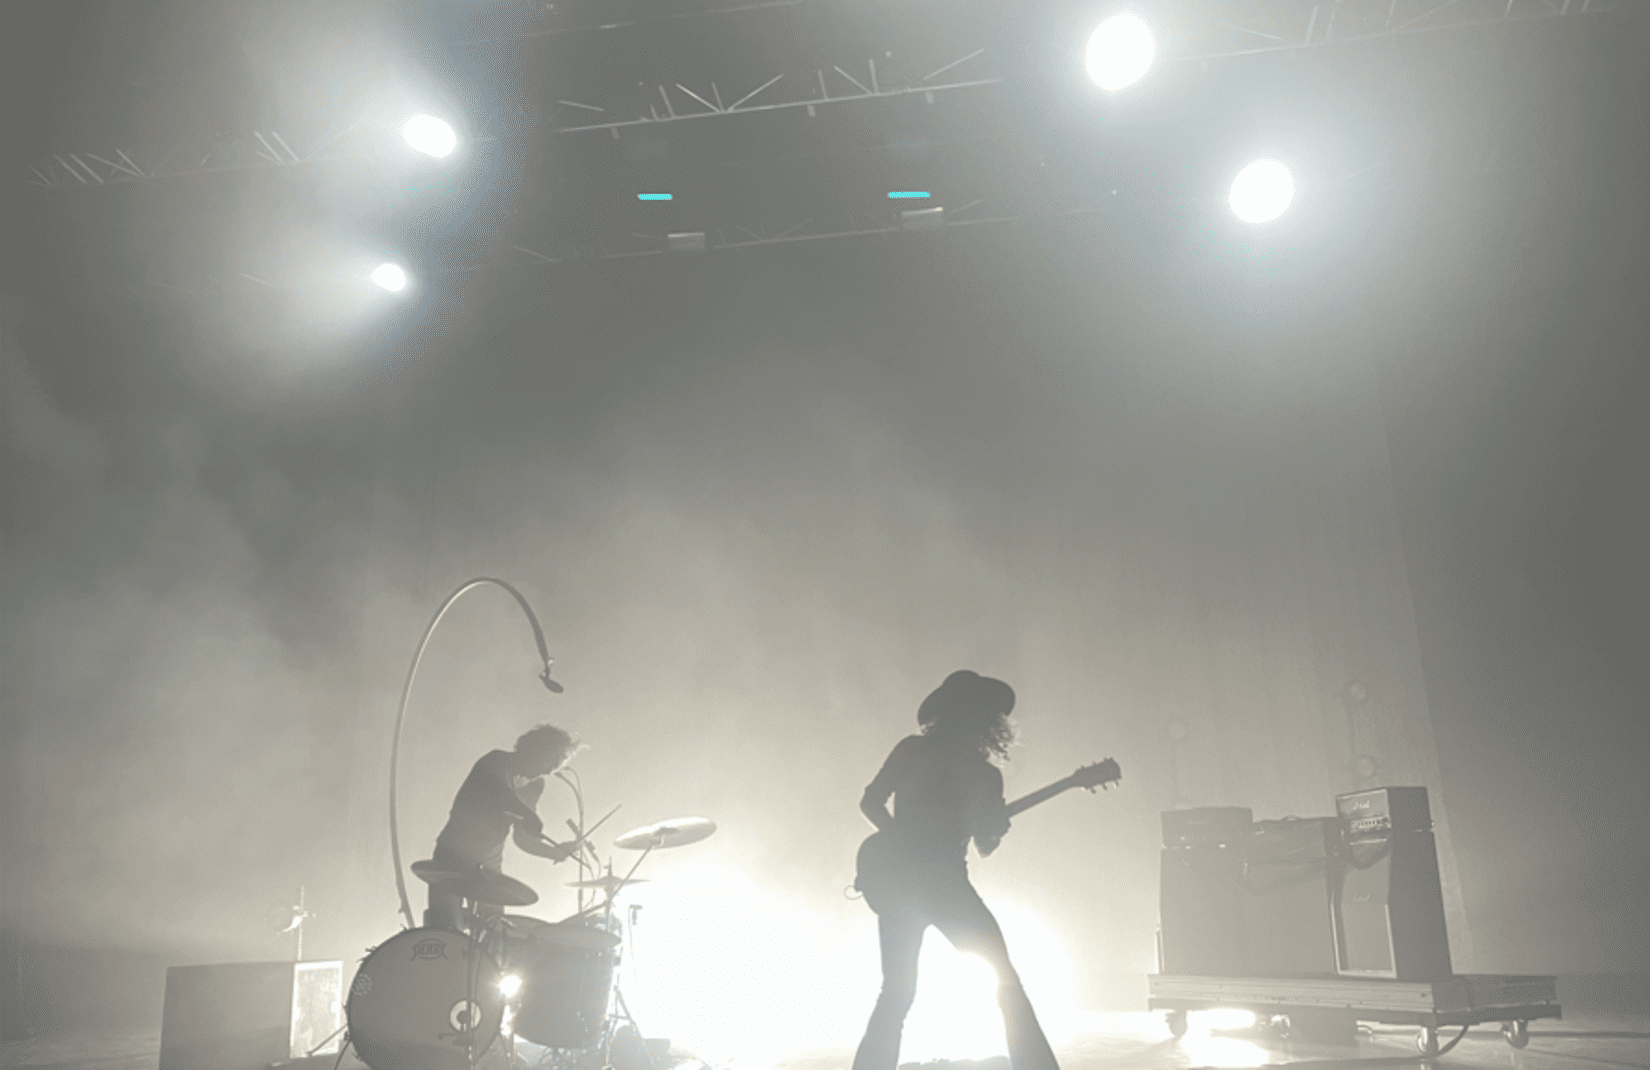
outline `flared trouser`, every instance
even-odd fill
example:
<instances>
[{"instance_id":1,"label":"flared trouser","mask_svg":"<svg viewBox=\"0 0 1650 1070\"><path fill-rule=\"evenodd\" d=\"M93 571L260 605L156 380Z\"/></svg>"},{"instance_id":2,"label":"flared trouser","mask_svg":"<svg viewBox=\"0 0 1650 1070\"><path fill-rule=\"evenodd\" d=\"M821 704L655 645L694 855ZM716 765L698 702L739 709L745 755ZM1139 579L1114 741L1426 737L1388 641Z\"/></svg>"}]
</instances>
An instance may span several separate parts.
<instances>
[{"instance_id":1,"label":"flared trouser","mask_svg":"<svg viewBox=\"0 0 1650 1070\"><path fill-rule=\"evenodd\" d=\"M878 918L883 985L853 1062L853 1070L896 1070L904 1022L916 994L920 949L927 926L933 925L961 952L981 955L993 969L998 980L997 999L1003 1016L1009 1057L1014 1070L1058 1070L1058 1064L1012 964L998 923L966 877L926 883L894 904L883 904Z\"/></svg>"}]
</instances>

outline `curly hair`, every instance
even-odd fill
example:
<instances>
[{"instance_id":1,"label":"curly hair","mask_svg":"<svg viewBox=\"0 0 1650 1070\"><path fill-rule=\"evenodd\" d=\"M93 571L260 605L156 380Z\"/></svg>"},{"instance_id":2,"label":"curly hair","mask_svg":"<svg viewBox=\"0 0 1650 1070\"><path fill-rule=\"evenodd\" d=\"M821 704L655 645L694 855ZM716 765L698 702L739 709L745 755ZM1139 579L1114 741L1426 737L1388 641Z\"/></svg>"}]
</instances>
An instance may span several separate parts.
<instances>
[{"instance_id":1,"label":"curly hair","mask_svg":"<svg viewBox=\"0 0 1650 1070\"><path fill-rule=\"evenodd\" d=\"M1007 761L1009 749L1015 741L1015 726L1010 716L1015 704L1015 694L1010 685L998 679L981 676L969 669L951 673L940 686L926 697L919 707L918 720L923 735L955 736L971 743L987 758Z\"/></svg>"},{"instance_id":2,"label":"curly hair","mask_svg":"<svg viewBox=\"0 0 1650 1070\"><path fill-rule=\"evenodd\" d=\"M569 758L581 747L579 741L563 728L549 724L540 724L522 734L515 743L516 753L534 753L545 754L555 751L559 751Z\"/></svg>"}]
</instances>

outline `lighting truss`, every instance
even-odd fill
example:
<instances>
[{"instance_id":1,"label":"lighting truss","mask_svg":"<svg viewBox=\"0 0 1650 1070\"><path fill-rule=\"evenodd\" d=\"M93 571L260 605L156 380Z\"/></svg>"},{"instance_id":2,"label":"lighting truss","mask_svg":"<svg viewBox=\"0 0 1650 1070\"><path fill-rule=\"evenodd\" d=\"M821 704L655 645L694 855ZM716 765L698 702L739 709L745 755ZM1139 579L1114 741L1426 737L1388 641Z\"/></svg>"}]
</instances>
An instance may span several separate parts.
<instances>
[{"instance_id":1,"label":"lighting truss","mask_svg":"<svg viewBox=\"0 0 1650 1070\"><path fill-rule=\"evenodd\" d=\"M89 151L55 153L31 166L26 181L37 187L51 190L82 189L192 175L271 168L292 168L329 160L360 159L366 152L359 124L351 124L312 138L302 138L271 128L236 134L217 134L150 150L111 148Z\"/></svg>"},{"instance_id":2,"label":"lighting truss","mask_svg":"<svg viewBox=\"0 0 1650 1070\"><path fill-rule=\"evenodd\" d=\"M787 76L781 72L751 87L739 86L739 95L726 104L719 85L712 81L698 91L680 83L656 84L657 97L647 114L608 119L605 108L570 100L557 100L548 120L541 121L523 113L495 112L482 116L468 140L479 143L503 140L537 127L559 134L609 130L616 139L625 128L798 109L815 116L819 109L920 95L931 104L936 94L999 84L998 77L956 78L952 73L986 53L981 47L914 80L882 81L874 57L853 74L839 65L815 71L797 92L782 84ZM157 151L120 148L54 153L31 166L26 182L48 190L88 189L115 184L228 171L298 167L322 162L360 160L372 154L362 122L355 122L306 139L273 129L254 130L242 135L217 135Z\"/></svg>"},{"instance_id":3,"label":"lighting truss","mask_svg":"<svg viewBox=\"0 0 1650 1070\"><path fill-rule=\"evenodd\" d=\"M1524 21L1552 20L1620 10L1623 0L1183 0L1162 7L1179 31L1163 42L1159 63L1196 62L1328 47L1469 27ZM917 95L932 103L936 94L994 87L1005 81L981 69L982 46L916 78L877 70L874 58L852 71L839 65L812 71L813 78L784 72L739 83L725 96L719 86L733 82L708 76L694 84L656 78L647 111L616 115L601 107L569 98L555 100L546 120L504 112L480 116L468 138L476 142L503 140L533 129L563 134L607 130L617 139L624 129L684 122L737 121L740 116L790 110L817 115L821 109ZM30 168L24 179L42 190L77 190L170 177L262 168L292 168L332 160L360 159L370 152L358 123L302 140L275 128L208 137L168 148L144 149L109 146L50 154ZM525 27L461 43L470 47L578 30L611 29L630 22L542 25L542 19ZM827 0L713 0L685 10L680 17L739 13ZM657 21L660 15L630 21Z\"/></svg>"},{"instance_id":4,"label":"lighting truss","mask_svg":"<svg viewBox=\"0 0 1650 1070\"><path fill-rule=\"evenodd\" d=\"M782 229L759 224L715 226L705 233L705 252L715 252L816 241L879 236L887 238L910 231L898 209L873 209L844 213L834 219L811 216ZM504 257L494 268L508 271L585 261L622 259L670 254L671 234L632 233L599 240L594 244L552 254L515 244L509 248L520 257ZM1103 210L1097 205L1073 209L1061 209L1029 217L991 212L982 198L944 209L943 227L960 227L1017 222L1023 218L1047 218L1094 214Z\"/></svg>"},{"instance_id":5,"label":"lighting truss","mask_svg":"<svg viewBox=\"0 0 1650 1070\"><path fill-rule=\"evenodd\" d=\"M718 85L712 81L707 92L697 92L681 83L657 84L658 103L650 103L648 115L587 122L576 122L556 127L558 134L608 129L617 137L621 128L804 108L810 117L826 106L921 95L932 104L937 93L1001 84L1003 78L989 77L939 79L985 54L983 46L939 67L919 78L883 85L874 58L868 60L865 69L852 74L837 64L829 72L816 68L814 80L794 80L785 86L785 73L774 74L725 105ZM558 104L586 111L592 116L606 111L595 106L562 100Z\"/></svg>"},{"instance_id":6,"label":"lighting truss","mask_svg":"<svg viewBox=\"0 0 1650 1070\"><path fill-rule=\"evenodd\" d=\"M1162 44L1165 50L1158 62L1199 61L1318 48L1493 24L1550 19L1620 10L1623 0L1312 0L1308 2L1279 2L1275 0L1196 0L1172 6L1182 16L1175 21L1180 34Z\"/></svg>"}]
</instances>

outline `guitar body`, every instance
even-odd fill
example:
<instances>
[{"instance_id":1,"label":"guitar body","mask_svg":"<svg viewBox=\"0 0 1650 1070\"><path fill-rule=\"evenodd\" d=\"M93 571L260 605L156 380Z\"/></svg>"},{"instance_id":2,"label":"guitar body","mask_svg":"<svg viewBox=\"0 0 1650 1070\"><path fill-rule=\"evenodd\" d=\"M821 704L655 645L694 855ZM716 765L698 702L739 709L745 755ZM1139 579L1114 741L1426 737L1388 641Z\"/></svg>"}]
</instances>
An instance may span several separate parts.
<instances>
[{"instance_id":1,"label":"guitar body","mask_svg":"<svg viewBox=\"0 0 1650 1070\"><path fill-rule=\"evenodd\" d=\"M862 842L856 856L856 876L854 885L874 912L880 915L903 905L928 901L931 890L960 879L966 882L966 872L960 857L935 857L902 840L894 829L876 831ZM1115 761L1108 759L1079 769L1071 776L1055 782L1005 806L1011 817L1072 788L1102 788L1121 779L1120 769Z\"/></svg>"},{"instance_id":2,"label":"guitar body","mask_svg":"<svg viewBox=\"0 0 1650 1070\"><path fill-rule=\"evenodd\" d=\"M857 853L855 887L864 897L868 906L879 915L906 904L924 901L929 897L925 892L949 880L967 879L960 859L952 861L926 858L890 830L874 832L863 841Z\"/></svg>"}]
</instances>

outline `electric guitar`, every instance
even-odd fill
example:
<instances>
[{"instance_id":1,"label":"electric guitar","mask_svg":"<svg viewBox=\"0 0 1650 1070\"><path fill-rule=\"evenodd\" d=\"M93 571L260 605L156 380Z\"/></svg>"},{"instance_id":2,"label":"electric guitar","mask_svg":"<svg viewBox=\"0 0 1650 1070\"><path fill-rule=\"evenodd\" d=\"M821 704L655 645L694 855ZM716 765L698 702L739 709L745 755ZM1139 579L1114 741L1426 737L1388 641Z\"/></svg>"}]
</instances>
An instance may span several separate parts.
<instances>
[{"instance_id":1,"label":"electric guitar","mask_svg":"<svg viewBox=\"0 0 1650 1070\"><path fill-rule=\"evenodd\" d=\"M921 864L909 859L905 845L896 840L893 828L872 833L861 845L857 854L855 888L861 892L872 909L880 914L883 908L912 893L914 884L921 882L923 876ZM1082 788L1091 792L1121 781L1121 771L1117 762L1110 758L1080 768L1070 775L1006 804L1006 816L1012 817L1072 789Z\"/></svg>"}]
</instances>

